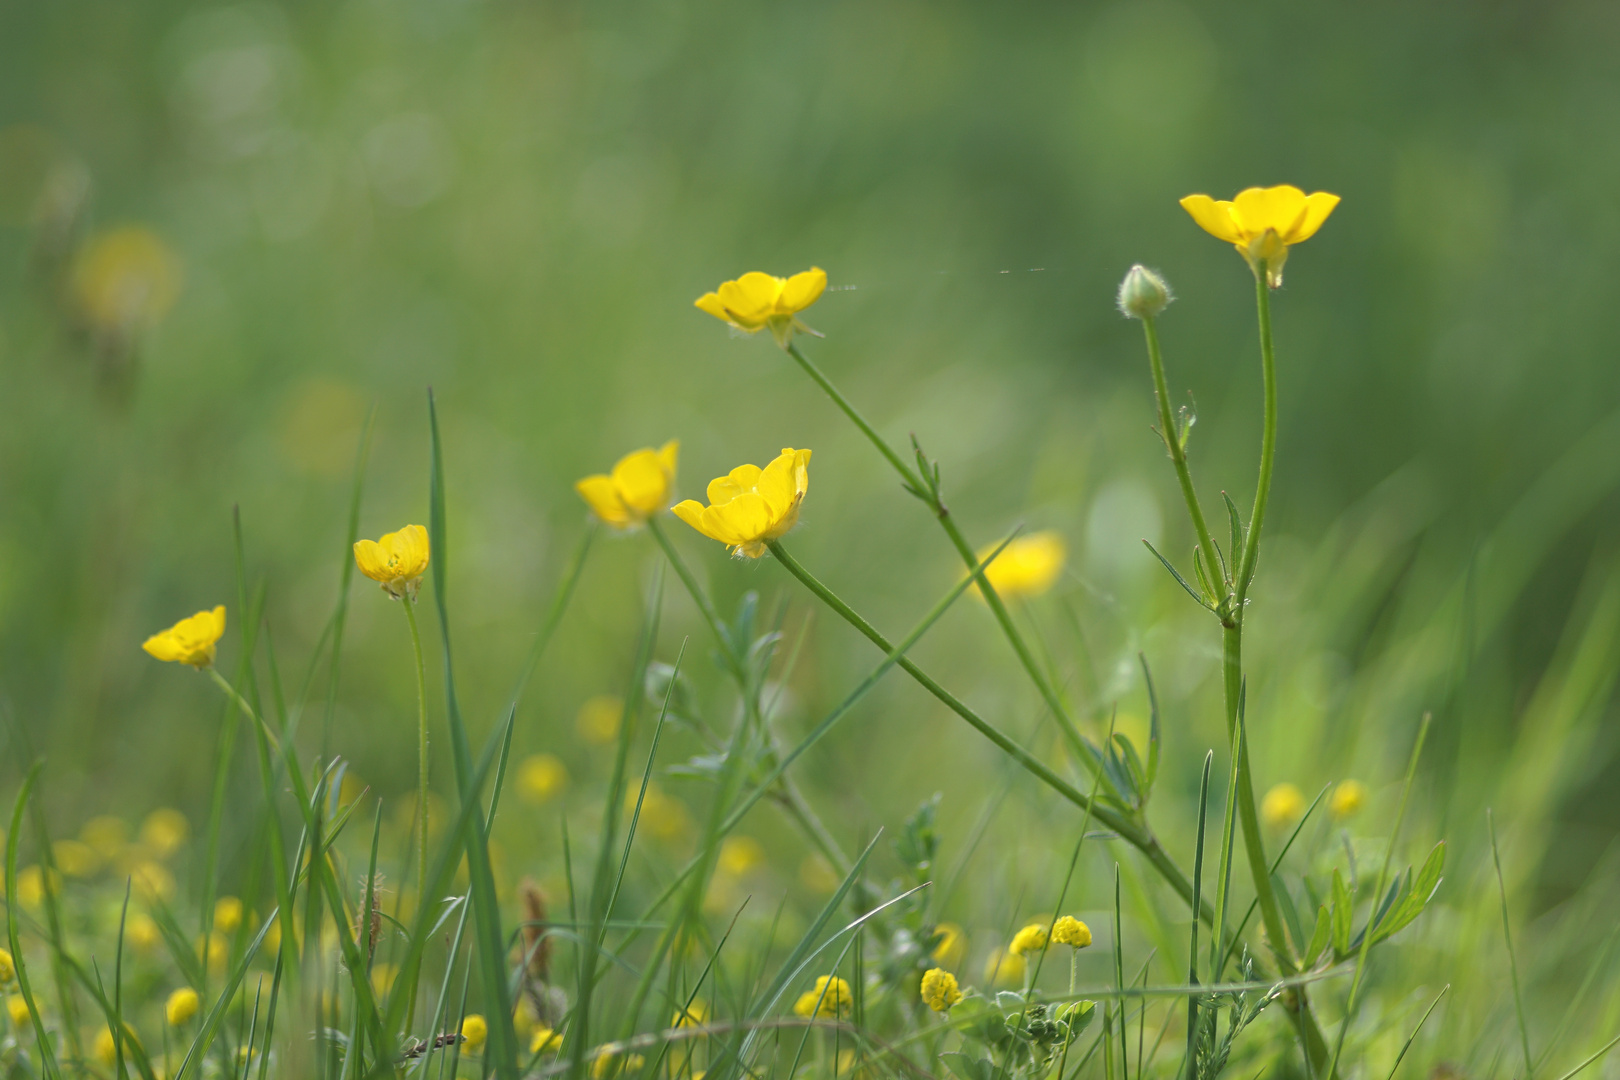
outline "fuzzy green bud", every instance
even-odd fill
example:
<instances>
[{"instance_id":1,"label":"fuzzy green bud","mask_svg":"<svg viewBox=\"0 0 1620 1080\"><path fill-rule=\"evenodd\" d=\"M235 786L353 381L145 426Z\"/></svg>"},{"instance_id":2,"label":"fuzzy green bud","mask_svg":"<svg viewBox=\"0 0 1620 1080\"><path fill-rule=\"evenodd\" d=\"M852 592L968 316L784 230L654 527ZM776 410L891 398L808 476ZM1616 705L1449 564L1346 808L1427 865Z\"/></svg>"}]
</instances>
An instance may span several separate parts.
<instances>
[{"instance_id":1,"label":"fuzzy green bud","mask_svg":"<svg viewBox=\"0 0 1620 1080\"><path fill-rule=\"evenodd\" d=\"M1120 310L1126 317L1138 319L1154 318L1163 311L1173 298L1165 281L1158 274L1137 263L1132 267L1124 279L1118 292L1117 303Z\"/></svg>"}]
</instances>

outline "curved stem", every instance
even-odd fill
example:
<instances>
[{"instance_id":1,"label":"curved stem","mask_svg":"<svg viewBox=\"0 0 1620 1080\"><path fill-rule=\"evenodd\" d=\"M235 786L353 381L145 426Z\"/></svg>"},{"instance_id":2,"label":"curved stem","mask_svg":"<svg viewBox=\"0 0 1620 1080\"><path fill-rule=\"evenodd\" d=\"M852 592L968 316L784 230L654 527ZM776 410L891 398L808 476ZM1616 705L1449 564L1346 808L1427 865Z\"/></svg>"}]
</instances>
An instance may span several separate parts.
<instances>
[{"instance_id":1,"label":"curved stem","mask_svg":"<svg viewBox=\"0 0 1620 1080\"><path fill-rule=\"evenodd\" d=\"M1212 577L1223 564L1219 559L1191 478L1184 448L1176 431L1155 322L1152 317L1143 317L1142 321L1148 350L1160 420L1160 433L1165 443L1177 475L1185 502L1197 536L1207 569ZM1233 559L1239 558L1239 553L1234 552ZM1223 598L1214 597L1217 602Z\"/></svg>"},{"instance_id":2,"label":"curved stem","mask_svg":"<svg viewBox=\"0 0 1620 1080\"><path fill-rule=\"evenodd\" d=\"M1095 803L1002 732L941 686L907 657L901 655L896 663L924 688L1029 772L1077 807L1090 810L1096 818L1140 851L1184 900L1190 904L1192 899L1192 884L1167 855L1144 825L1122 814L1100 801ZM777 540L766 544L779 563L836 613L886 653L894 653L894 647L885 637L793 558ZM1198 913L1207 923L1213 920L1213 909L1206 902Z\"/></svg>"},{"instance_id":3,"label":"curved stem","mask_svg":"<svg viewBox=\"0 0 1620 1080\"><path fill-rule=\"evenodd\" d=\"M1242 606L1255 571L1259 543L1272 479L1277 427L1277 398L1274 349L1268 287L1263 272L1256 279L1257 304L1263 379L1264 409L1261 458L1255 500L1243 553L1236 575L1237 619L1241 622Z\"/></svg>"},{"instance_id":4,"label":"curved stem","mask_svg":"<svg viewBox=\"0 0 1620 1080\"><path fill-rule=\"evenodd\" d=\"M1002 631L1043 700L1054 716L1072 751L1094 776L1101 776L1111 794L1119 794L1104 772L1097 752L1084 741L1052 684L1047 680L1000 596L983 573L977 569L978 555L961 532L934 484L925 482L875 430L815 364L790 343L785 350L805 372L866 436L895 469L911 492L928 504L964 563L975 576L980 590Z\"/></svg>"}]
</instances>

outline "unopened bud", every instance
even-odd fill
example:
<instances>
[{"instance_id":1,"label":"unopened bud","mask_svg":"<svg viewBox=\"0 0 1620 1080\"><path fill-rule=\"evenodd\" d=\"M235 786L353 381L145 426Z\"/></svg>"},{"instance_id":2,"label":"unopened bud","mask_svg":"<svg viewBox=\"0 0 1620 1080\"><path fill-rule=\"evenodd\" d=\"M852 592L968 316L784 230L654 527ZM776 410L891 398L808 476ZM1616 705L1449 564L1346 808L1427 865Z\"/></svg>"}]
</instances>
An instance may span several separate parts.
<instances>
[{"instance_id":1,"label":"unopened bud","mask_svg":"<svg viewBox=\"0 0 1620 1080\"><path fill-rule=\"evenodd\" d=\"M1159 275L1137 263L1132 267L1124 279L1118 292L1117 303L1120 310L1126 317L1140 319L1154 318L1163 311L1173 298L1167 285Z\"/></svg>"}]
</instances>

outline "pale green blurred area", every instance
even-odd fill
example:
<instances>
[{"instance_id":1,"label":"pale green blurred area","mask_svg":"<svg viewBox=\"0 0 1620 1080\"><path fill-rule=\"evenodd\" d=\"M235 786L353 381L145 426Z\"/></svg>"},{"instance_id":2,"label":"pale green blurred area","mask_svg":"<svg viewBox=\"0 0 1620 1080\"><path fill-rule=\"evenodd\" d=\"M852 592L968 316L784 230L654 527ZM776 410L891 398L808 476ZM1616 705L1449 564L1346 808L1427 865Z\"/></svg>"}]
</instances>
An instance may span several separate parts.
<instances>
[{"instance_id":1,"label":"pale green blurred area","mask_svg":"<svg viewBox=\"0 0 1620 1080\"><path fill-rule=\"evenodd\" d=\"M1484 806L1495 804L1525 908L1543 911L1586 883L1614 839L1612 674L1620 655L1611 589L1620 441L1612 433L1548 472L1616 410L1620 264L1619 10L1612 5L1206 4L534 4L439 0L234 5L73 1L9 6L0 22L0 689L7 715L47 757L50 810L67 830L92 814L174 803L201 819L221 708L212 686L139 652L144 636L201 607L237 604L229 515L240 505L250 579L267 581L269 623L287 680L296 686L336 597L354 452L368 407L378 410L360 526L369 537L427 517L426 387L435 388L446 442L457 677L476 736L489 731L586 518L571 484L634 448L682 439L682 490L786 446L813 448L811 492L791 550L873 622L897 637L958 579L956 556L874 451L766 338L737 340L691 301L742 271L826 268L833 288L803 317L827 337L800 344L896 444L913 432L941 464L950 506L975 544L1023 524L1064 534L1072 577L1026 612L1092 733L1118 703L1121 727L1139 734L1147 708L1137 652L1160 679L1167 765L1152 817L1184 865L1203 751L1223 762L1216 630L1138 543L1190 563L1190 541L1154 421L1141 333L1112 309L1112 289L1135 260L1162 269L1179 296L1161 322L1172 388L1197 399L1192 463L1210 511L1225 488L1248 513L1259 439L1259 372L1249 271L1175 205L1181 195L1287 182L1344 196L1319 236L1294 251L1275 303L1282 400L1279 466L1251 618L1250 719L1259 784L1365 779L1373 793L1367 836L1384 836L1419 714L1437 717L1409 836L1453 840L1447 931L1499 944L1480 905ZM803 763L805 787L849 848L942 789L947 842L960 841L1007 771L992 749L896 674ZM573 726L585 698L623 691L658 552L646 536L600 537L569 616L518 712L516 752L553 751L569 764L582 813L606 760ZM413 687L404 617L369 582L355 582L332 745L387 799L408 793L414 776ZM102 230L132 221L152 228L175 253L183 285L173 309L119 362L87 341L38 269ZM766 561L743 565L672 520L672 535L728 612L752 588L802 647L783 728L802 733L881 659ZM1035 728L1039 704L983 606L969 597L917 651L919 662L1011 731ZM1016 883L1049 882L1066 846L1042 841L1046 797L1021 783L958 918L1009 919ZM694 608L670 579L659 659L680 650L717 725L733 709ZM89 192L65 240L31 223L44 184L78 176ZM508 822L514 862L557 844L554 812ZM763 814L789 882L803 842ZM698 806L702 788L674 778L664 786ZM240 650L233 626L220 669L232 673ZM1087 631L1083 654L1062 607Z\"/></svg>"}]
</instances>

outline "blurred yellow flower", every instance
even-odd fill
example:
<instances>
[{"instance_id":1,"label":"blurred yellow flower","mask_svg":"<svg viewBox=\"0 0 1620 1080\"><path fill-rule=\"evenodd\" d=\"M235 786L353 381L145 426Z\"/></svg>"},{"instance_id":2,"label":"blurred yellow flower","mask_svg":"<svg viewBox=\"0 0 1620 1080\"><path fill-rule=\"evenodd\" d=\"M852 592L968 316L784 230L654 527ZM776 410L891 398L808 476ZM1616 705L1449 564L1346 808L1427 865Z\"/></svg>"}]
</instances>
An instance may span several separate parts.
<instances>
[{"instance_id":1,"label":"blurred yellow flower","mask_svg":"<svg viewBox=\"0 0 1620 1080\"><path fill-rule=\"evenodd\" d=\"M1247 188L1230 201L1218 201L1205 194L1188 195L1179 202L1203 230L1220 239L1232 243L1248 262L1257 278L1263 274L1269 288L1281 287L1283 268L1290 246L1313 236L1341 200L1339 196L1323 192L1307 195L1296 186L1282 185L1268 188Z\"/></svg>"},{"instance_id":2,"label":"blurred yellow flower","mask_svg":"<svg viewBox=\"0 0 1620 1080\"><path fill-rule=\"evenodd\" d=\"M78 309L89 324L104 335L126 336L155 325L165 317L179 296L182 274L178 259L160 237L150 229L137 225L124 225L91 238L77 256L72 271L71 290Z\"/></svg>"},{"instance_id":3,"label":"blurred yellow flower","mask_svg":"<svg viewBox=\"0 0 1620 1080\"><path fill-rule=\"evenodd\" d=\"M229 952L229 941L223 934L216 930L209 933L206 938L199 936L195 943L198 958L205 962L209 975L224 974Z\"/></svg>"},{"instance_id":4,"label":"blurred yellow flower","mask_svg":"<svg viewBox=\"0 0 1620 1080\"><path fill-rule=\"evenodd\" d=\"M562 1036L556 1033L549 1027L542 1025L534 1029L530 1044L530 1054L537 1054L548 1052L555 1052L561 1049Z\"/></svg>"},{"instance_id":5,"label":"blurred yellow flower","mask_svg":"<svg viewBox=\"0 0 1620 1080\"><path fill-rule=\"evenodd\" d=\"M11 953L4 948L0 948L0 987L6 986L14 980L16 976L15 962Z\"/></svg>"},{"instance_id":6,"label":"blurred yellow flower","mask_svg":"<svg viewBox=\"0 0 1620 1080\"><path fill-rule=\"evenodd\" d=\"M1031 923L1017 932L1008 947L1010 953L1022 956L1030 952L1041 950L1047 946L1047 929L1043 923Z\"/></svg>"},{"instance_id":7,"label":"blurred yellow flower","mask_svg":"<svg viewBox=\"0 0 1620 1080\"><path fill-rule=\"evenodd\" d=\"M675 481L679 448L679 440L671 440L658 450L643 448L624 456L613 467L610 473L587 476L576 483L576 489L595 515L606 524L621 529L636 527L668 507Z\"/></svg>"},{"instance_id":8,"label":"blurred yellow flower","mask_svg":"<svg viewBox=\"0 0 1620 1080\"><path fill-rule=\"evenodd\" d=\"M941 968L932 968L923 975L920 986L921 999L935 1012L945 1012L962 1000L963 996L955 976L950 972Z\"/></svg>"},{"instance_id":9,"label":"blurred yellow flower","mask_svg":"<svg viewBox=\"0 0 1620 1080\"><path fill-rule=\"evenodd\" d=\"M748 463L709 483L706 494L711 505L706 508L694 500L686 500L673 507L675 515L699 532L730 547L733 554L756 559L766 552L765 542L782 537L797 523L800 507L807 492L810 450L785 449L763 469Z\"/></svg>"},{"instance_id":10,"label":"blurred yellow flower","mask_svg":"<svg viewBox=\"0 0 1620 1080\"><path fill-rule=\"evenodd\" d=\"M105 1066L111 1067L116 1064L117 1052L114 1036L109 1027L104 1026L95 1039L93 1051L95 1058Z\"/></svg>"},{"instance_id":11,"label":"blurred yellow flower","mask_svg":"<svg viewBox=\"0 0 1620 1080\"><path fill-rule=\"evenodd\" d=\"M528 756L520 763L516 779L519 794L525 801L535 805L543 805L564 790L568 782L568 772L563 762L554 755L542 753Z\"/></svg>"},{"instance_id":12,"label":"blurred yellow flower","mask_svg":"<svg viewBox=\"0 0 1620 1080\"><path fill-rule=\"evenodd\" d=\"M639 826L657 839L668 842L680 839L688 830L690 822L684 803L666 793L657 784L649 783L643 798L638 787L626 792L625 807L626 812L633 812L638 798L641 797L641 814Z\"/></svg>"},{"instance_id":13,"label":"blurred yellow flower","mask_svg":"<svg viewBox=\"0 0 1620 1080\"><path fill-rule=\"evenodd\" d=\"M216 644L224 632L226 620L225 606L217 606L211 611L203 611L180 621L170 628L148 638L143 644L143 649L161 661L186 663L200 669L212 665L216 654Z\"/></svg>"},{"instance_id":14,"label":"blurred yellow flower","mask_svg":"<svg viewBox=\"0 0 1620 1080\"><path fill-rule=\"evenodd\" d=\"M1077 949L1090 946L1093 941L1092 934L1087 924L1071 916L1061 916L1052 927L1051 940L1054 944L1065 944Z\"/></svg>"},{"instance_id":15,"label":"blurred yellow flower","mask_svg":"<svg viewBox=\"0 0 1620 1080\"><path fill-rule=\"evenodd\" d=\"M379 583L390 596L396 599L408 596L414 601L421 579L430 562L430 544L428 532L423 526L411 524L374 541L363 539L356 542L353 549L357 566L365 576Z\"/></svg>"},{"instance_id":16,"label":"blurred yellow flower","mask_svg":"<svg viewBox=\"0 0 1620 1080\"><path fill-rule=\"evenodd\" d=\"M94 876L102 867L103 859L93 848L79 840L63 839L52 843L52 853L55 864L67 877L86 878Z\"/></svg>"},{"instance_id":17,"label":"blurred yellow flower","mask_svg":"<svg viewBox=\"0 0 1620 1080\"><path fill-rule=\"evenodd\" d=\"M31 865L20 870L17 877L17 898L24 907L35 910L39 909L43 904L45 896L45 879L43 869L37 865ZM60 887L60 876L53 872L51 882L55 893Z\"/></svg>"},{"instance_id":18,"label":"blurred yellow flower","mask_svg":"<svg viewBox=\"0 0 1620 1080\"><path fill-rule=\"evenodd\" d=\"M370 975L370 981L373 992L379 998L384 997L389 993L397 976L397 966L387 963L373 964Z\"/></svg>"},{"instance_id":19,"label":"blurred yellow flower","mask_svg":"<svg viewBox=\"0 0 1620 1080\"><path fill-rule=\"evenodd\" d=\"M140 839L158 859L166 859L175 854L185 842L189 833L189 822L179 811L169 808L158 808L146 816L140 830Z\"/></svg>"},{"instance_id":20,"label":"blurred yellow flower","mask_svg":"<svg viewBox=\"0 0 1620 1080\"><path fill-rule=\"evenodd\" d=\"M13 1025L21 1030L31 1023L31 1017L26 1000L19 994L9 995L6 1001L8 1015Z\"/></svg>"},{"instance_id":21,"label":"blurred yellow flower","mask_svg":"<svg viewBox=\"0 0 1620 1080\"><path fill-rule=\"evenodd\" d=\"M717 868L721 873L735 877L741 877L764 863L766 856L765 849L755 838L739 835L727 837L722 843L718 858Z\"/></svg>"},{"instance_id":22,"label":"blurred yellow flower","mask_svg":"<svg viewBox=\"0 0 1620 1080\"><path fill-rule=\"evenodd\" d=\"M595 1058L591 1066L591 1075L594 1080L606 1080L621 1073L628 1074L639 1072L645 1064L644 1056L637 1054L631 1054L621 1058L617 1052L607 1049Z\"/></svg>"},{"instance_id":23,"label":"blurred yellow flower","mask_svg":"<svg viewBox=\"0 0 1620 1080\"><path fill-rule=\"evenodd\" d=\"M80 830L79 839L104 858L110 859L119 854L128 842L130 834L129 825L120 818L108 815L101 815L89 819Z\"/></svg>"},{"instance_id":24,"label":"blurred yellow flower","mask_svg":"<svg viewBox=\"0 0 1620 1080\"><path fill-rule=\"evenodd\" d=\"M1260 814L1266 825L1276 828L1288 826L1297 821L1305 809L1306 801L1300 789L1291 783L1285 782L1276 785L1269 790L1262 799Z\"/></svg>"},{"instance_id":25,"label":"blurred yellow flower","mask_svg":"<svg viewBox=\"0 0 1620 1080\"><path fill-rule=\"evenodd\" d=\"M609 695L597 695L586 700L581 706L576 718L576 728L581 738L590 743L602 745L614 742L617 738L624 711L624 703L620 698Z\"/></svg>"},{"instance_id":26,"label":"blurred yellow flower","mask_svg":"<svg viewBox=\"0 0 1620 1080\"><path fill-rule=\"evenodd\" d=\"M126 940L139 951L146 952L156 947L162 940L158 924L148 915L139 913L129 917L125 930Z\"/></svg>"},{"instance_id":27,"label":"blurred yellow flower","mask_svg":"<svg viewBox=\"0 0 1620 1080\"><path fill-rule=\"evenodd\" d=\"M1016 538L1007 543L1005 549L984 569L984 575L998 594L1006 598L1034 597L1045 593L1060 576L1066 561L1066 545L1061 536L1053 531L1043 531ZM999 542L979 550L977 557L981 562L1001 547Z\"/></svg>"},{"instance_id":28,"label":"blurred yellow flower","mask_svg":"<svg viewBox=\"0 0 1620 1080\"><path fill-rule=\"evenodd\" d=\"M694 998L691 1003L675 1013L671 1020L671 1026L676 1028L700 1026L709 1019L709 1009L707 1004L702 998Z\"/></svg>"},{"instance_id":29,"label":"blurred yellow flower","mask_svg":"<svg viewBox=\"0 0 1620 1080\"><path fill-rule=\"evenodd\" d=\"M1331 796L1330 811L1335 819L1342 820L1356 814L1365 804L1368 792L1366 787L1360 780L1348 779L1339 783Z\"/></svg>"},{"instance_id":30,"label":"blurred yellow flower","mask_svg":"<svg viewBox=\"0 0 1620 1080\"><path fill-rule=\"evenodd\" d=\"M484 1017L478 1014L469 1014L463 1020L460 1033L468 1049L475 1052L481 1049L487 1037L488 1031L487 1023Z\"/></svg>"},{"instance_id":31,"label":"blurred yellow flower","mask_svg":"<svg viewBox=\"0 0 1620 1080\"><path fill-rule=\"evenodd\" d=\"M728 323L737 329L751 334L768 327L779 345L786 349L796 331L815 334L795 316L814 303L826 289L827 276L820 268L812 268L788 278L781 278L757 271L746 273L736 280L723 282L716 291L704 294L695 303L696 307Z\"/></svg>"},{"instance_id":32,"label":"blurred yellow flower","mask_svg":"<svg viewBox=\"0 0 1620 1080\"><path fill-rule=\"evenodd\" d=\"M959 966L965 954L967 941L965 934L961 927L952 923L941 923L934 926L934 931L939 937L930 954L931 958L940 964L949 967Z\"/></svg>"},{"instance_id":33,"label":"blurred yellow flower","mask_svg":"<svg viewBox=\"0 0 1620 1080\"><path fill-rule=\"evenodd\" d=\"M224 896L216 901L214 909L214 928L223 934L231 934L241 925L244 912L242 900L233 896Z\"/></svg>"},{"instance_id":34,"label":"blurred yellow flower","mask_svg":"<svg viewBox=\"0 0 1620 1080\"><path fill-rule=\"evenodd\" d=\"M280 949L282 936L281 921L279 916L266 928L261 950L261 955L273 957Z\"/></svg>"},{"instance_id":35,"label":"blurred yellow flower","mask_svg":"<svg viewBox=\"0 0 1620 1080\"><path fill-rule=\"evenodd\" d=\"M794 1011L798 1016L809 1017L813 1016L834 1017L848 1010L852 1002L851 990L847 981L838 976L819 976L812 989L802 994L794 1005Z\"/></svg>"},{"instance_id":36,"label":"blurred yellow flower","mask_svg":"<svg viewBox=\"0 0 1620 1080\"><path fill-rule=\"evenodd\" d=\"M197 1015L200 1005L199 996L195 990L189 987L184 987L176 990L168 997L165 1008L167 1023L172 1027L181 1027Z\"/></svg>"},{"instance_id":37,"label":"blurred yellow flower","mask_svg":"<svg viewBox=\"0 0 1620 1080\"><path fill-rule=\"evenodd\" d=\"M985 964L985 981L1000 985L1014 985L1020 983L1023 979L1026 967L1025 959L1021 953L1015 952L1010 949L992 951Z\"/></svg>"},{"instance_id":38,"label":"blurred yellow flower","mask_svg":"<svg viewBox=\"0 0 1620 1080\"><path fill-rule=\"evenodd\" d=\"M175 892L176 884L172 874L161 864L151 861L146 861L137 865L131 872L132 885L135 892L146 899L155 899L167 901Z\"/></svg>"}]
</instances>

